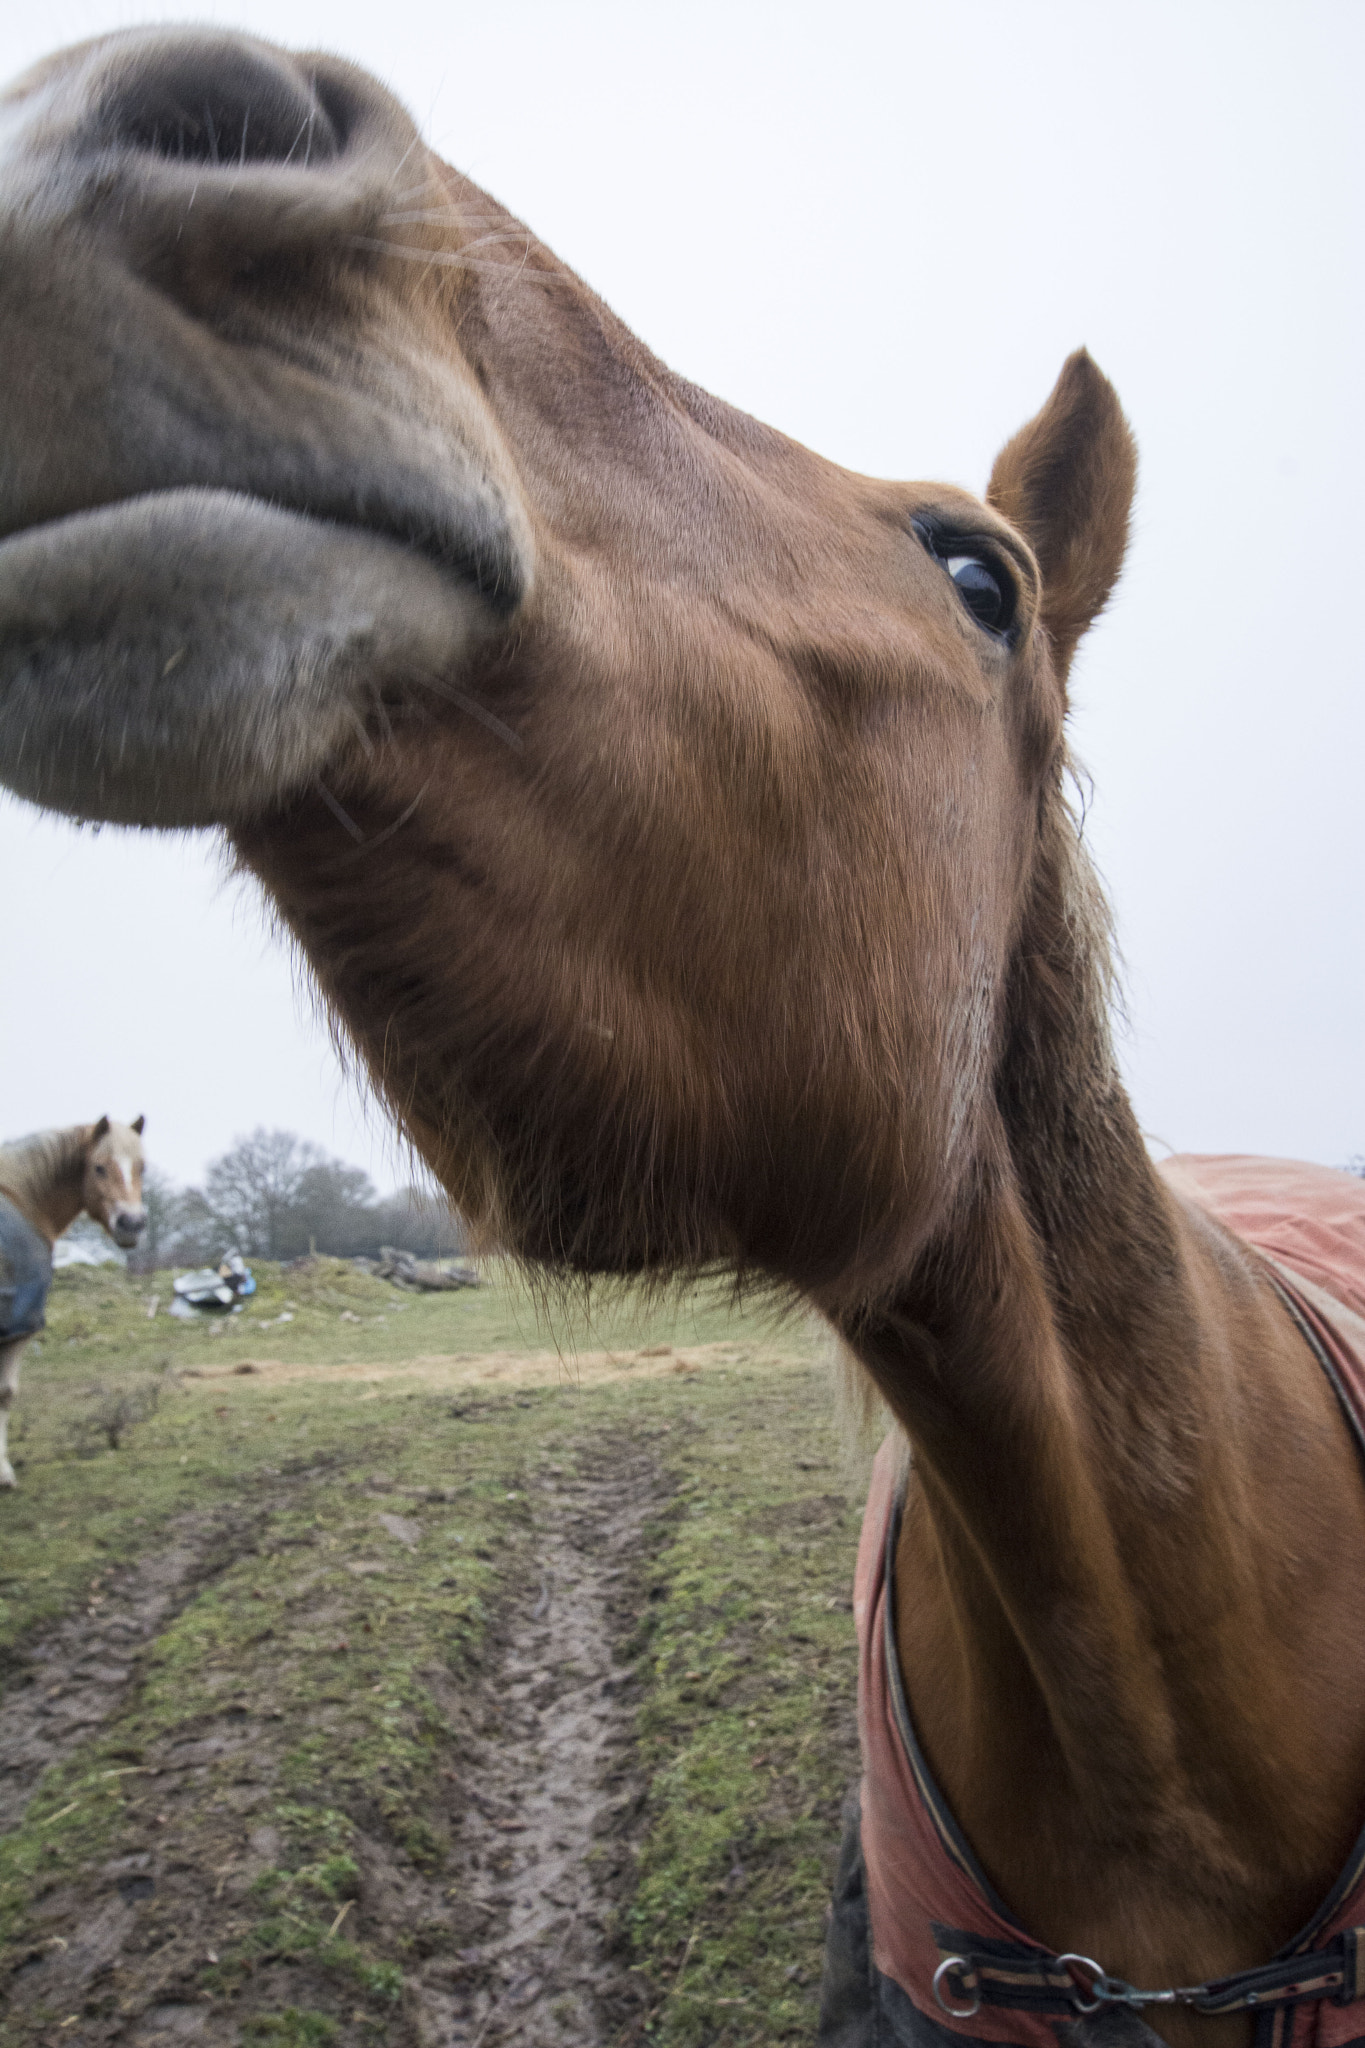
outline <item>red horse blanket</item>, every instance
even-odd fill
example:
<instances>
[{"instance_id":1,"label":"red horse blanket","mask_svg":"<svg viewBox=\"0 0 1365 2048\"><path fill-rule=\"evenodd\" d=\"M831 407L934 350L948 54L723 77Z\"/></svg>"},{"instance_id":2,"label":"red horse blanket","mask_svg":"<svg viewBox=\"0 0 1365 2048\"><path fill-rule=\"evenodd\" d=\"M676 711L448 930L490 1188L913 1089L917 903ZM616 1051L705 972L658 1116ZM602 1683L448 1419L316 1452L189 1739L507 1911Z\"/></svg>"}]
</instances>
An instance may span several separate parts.
<instances>
[{"instance_id":1,"label":"red horse blanket","mask_svg":"<svg viewBox=\"0 0 1365 2048\"><path fill-rule=\"evenodd\" d=\"M893 1562L904 1479L902 1446L890 1439L876 1459L854 1586L860 1647L859 1709L864 1769L860 1822L873 1962L931 2025L912 2025L904 2036L1020 2044L1020 2048L1056 2048L1056 2026L1077 2016L1069 1974L1016 1922L982 1873L929 1772L916 1740L902 1689L894 1635ZM1275 1284L1318 1355L1365 1450L1365 1182L1328 1169L1261 1158L1186 1156L1165 1163L1170 1184L1270 1260ZM1365 2038L1365 1934L1365 1860L1364 1833L1348 1866L1315 1918L1283 1953L1285 1987L1323 1984L1323 1995L1312 2002L1276 2004L1266 1995L1258 2025L1258 2048L1341 2048ZM952 1955L972 1957L972 1970L949 1970L934 1995L935 1972ZM980 2002L983 1981L1010 2004Z\"/></svg>"}]
</instances>

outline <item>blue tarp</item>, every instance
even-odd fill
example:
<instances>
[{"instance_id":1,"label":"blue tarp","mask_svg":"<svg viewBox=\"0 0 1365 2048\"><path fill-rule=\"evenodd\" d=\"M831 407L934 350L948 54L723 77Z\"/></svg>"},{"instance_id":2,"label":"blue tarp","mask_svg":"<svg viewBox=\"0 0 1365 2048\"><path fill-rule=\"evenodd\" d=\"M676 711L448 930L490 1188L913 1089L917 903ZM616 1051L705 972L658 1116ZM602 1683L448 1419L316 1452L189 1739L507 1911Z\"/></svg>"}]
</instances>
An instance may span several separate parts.
<instances>
[{"instance_id":1,"label":"blue tarp","mask_svg":"<svg viewBox=\"0 0 1365 2048\"><path fill-rule=\"evenodd\" d=\"M45 1326L45 1304L52 1277L51 1253L45 1239L27 1221L8 1198L0 1194L0 1343L34 1334Z\"/></svg>"}]
</instances>

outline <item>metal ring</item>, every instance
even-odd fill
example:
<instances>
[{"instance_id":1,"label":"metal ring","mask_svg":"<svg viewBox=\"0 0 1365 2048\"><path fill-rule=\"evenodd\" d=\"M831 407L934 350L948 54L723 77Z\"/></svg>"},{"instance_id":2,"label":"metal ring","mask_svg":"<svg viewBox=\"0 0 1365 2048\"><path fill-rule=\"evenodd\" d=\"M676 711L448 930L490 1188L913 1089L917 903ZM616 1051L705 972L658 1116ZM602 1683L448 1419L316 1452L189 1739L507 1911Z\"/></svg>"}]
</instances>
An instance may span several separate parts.
<instances>
[{"instance_id":1,"label":"metal ring","mask_svg":"<svg viewBox=\"0 0 1365 2048\"><path fill-rule=\"evenodd\" d=\"M980 1989L976 1989L974 2003L965 2007L954 2006L943 1996L942 1981L950 1974L968 1975L970 1968L968 1959L960 1955L949 1955L942 1960L935 1971L932 1982L933 1993L942 2010L951 2017L965 2019L973 2017L980 2011L982 2002Z\"/></svg>"},{"instance_id":2,"label":"metal ring","mask_svg":"<svg viewBox=\"0 0 1365 2048\"><path fill-rule=\"evenodd\" d=\"M1057 1962L1067 1973L1076 1989L1071 2001L1078 2014L1087 2015L1097 2012L1106 2001L1098 1987L1108 1984L1107 1972L1092 1959L1075 1952L1067 1952L1057 1957ZM1087 2004L1080 1995L1081 1988L1071 1965L1076 1965L1090 1973L1091 1981L1090 1985L1091 1999Z\"/></svg>"}]
</instances>

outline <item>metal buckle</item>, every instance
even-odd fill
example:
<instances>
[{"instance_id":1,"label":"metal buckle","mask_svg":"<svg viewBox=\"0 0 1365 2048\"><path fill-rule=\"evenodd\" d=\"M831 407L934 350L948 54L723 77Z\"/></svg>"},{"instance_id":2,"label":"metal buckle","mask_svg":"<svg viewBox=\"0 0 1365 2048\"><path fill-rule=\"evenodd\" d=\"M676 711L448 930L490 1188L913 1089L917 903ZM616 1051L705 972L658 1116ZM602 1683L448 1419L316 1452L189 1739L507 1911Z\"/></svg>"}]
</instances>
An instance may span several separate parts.
<instances>
[{"instance_id":1,"label":"metal buckle","mask_svg":"<svg viewBox=\"0 0 1365 2048\"><path fill-rule=\"evenodd\" d=\"M942 1960L935 1971L932 1981L933 1994L940 2007L948 2016L959 2019L967 2019L975 2016L981 2009L982 1999L979 1986L975 1992L973 2003L962 2008L949 2003L944 1994L943 1982L951 1974L966 1975L970 1969L969 1959L960 1955L949 1955Z\"/></svg>"},{"instance_id":2,"label":"metal buckle","mask_svg":"<svg viewBox=\"0 0 1365 2048\"><path fill-rule=\"evenodd\" d=\"M1151 2005L1196 2004L1205 1987L1201 1986L1154 1990L1142 1990L1122 1979L1109 1974L1092 1959L1070 1951L1056 1959L1066 1970L1078 1992L1084 1990L1078 1972L1089 1972L1090 2003L1078 1996L1072 1998L1073 2007L1082 2014L1092 2014L1102 2006L1123 2005L1138 2013Z\"/></svg>"},{"instance_id":3,"label":"metal buckle","mask_svg":"<svg viewBox=\"0 0 1365 2048\"><path fill-rule=\"evenodd\" d=\"M1122 1997L1122 1993L1111 1987L1112 1981L1105 1970L1092 1959L1074 1952L1067 1952L1057 1956L1057 1962L1067 1973L1074 1987L1071 2003L1081 2015L1090 2015L1100 2010L1102 2005ZM1081 1970L1089 1973L1089 2002L1082 1995L1084 1987L1078 1975Z\"/></svg>"}]
</instances>

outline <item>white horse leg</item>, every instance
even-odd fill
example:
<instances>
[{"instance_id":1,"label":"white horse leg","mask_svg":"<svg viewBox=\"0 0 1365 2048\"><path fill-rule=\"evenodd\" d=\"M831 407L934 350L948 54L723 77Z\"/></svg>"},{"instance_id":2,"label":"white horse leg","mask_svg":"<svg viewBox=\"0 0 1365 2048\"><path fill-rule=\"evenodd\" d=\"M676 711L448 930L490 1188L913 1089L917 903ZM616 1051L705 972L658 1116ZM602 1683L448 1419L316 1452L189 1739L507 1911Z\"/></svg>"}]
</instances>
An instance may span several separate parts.
<instances>
[{"instance_id":1,"label":"white horse leg","mask_svg":"<svg viewBox=\"0 0 1365 2048\"><path fill-rule=\"evenodd\" d=\"M23 1337L0 1346L0 1487L13 1487L16 1483L16 1477L7 1455L7 1438L10 1410L19 1385L20 1358L29 1340Z\"/></svg>"}]
</instances>

